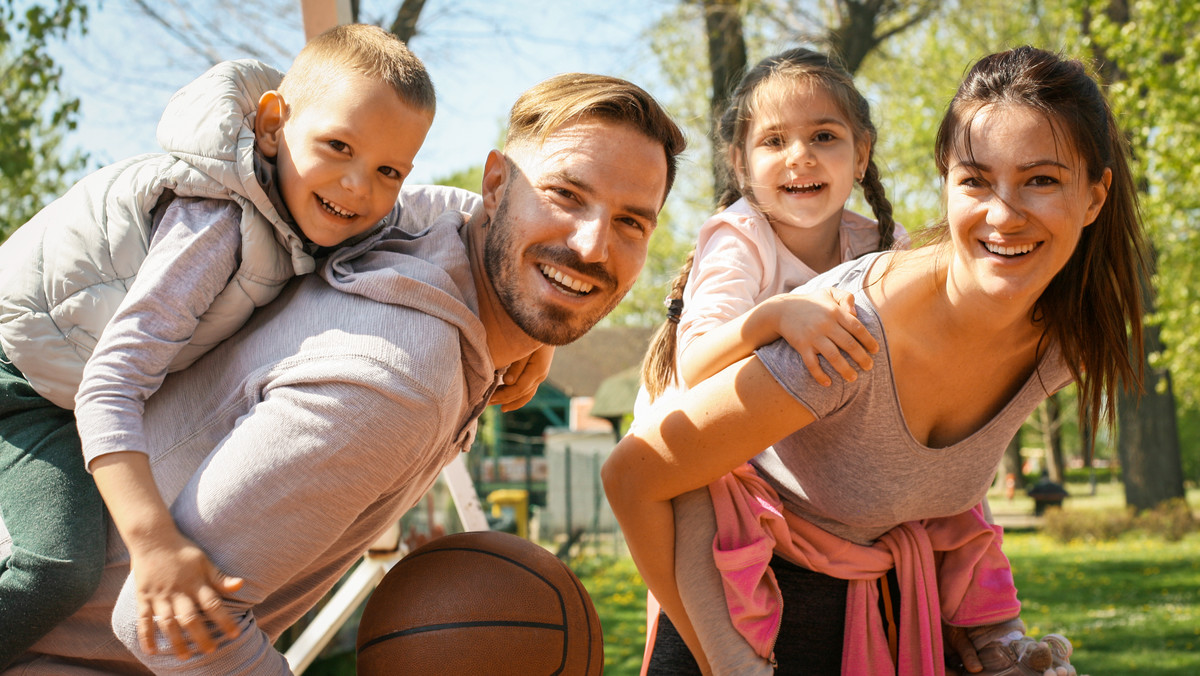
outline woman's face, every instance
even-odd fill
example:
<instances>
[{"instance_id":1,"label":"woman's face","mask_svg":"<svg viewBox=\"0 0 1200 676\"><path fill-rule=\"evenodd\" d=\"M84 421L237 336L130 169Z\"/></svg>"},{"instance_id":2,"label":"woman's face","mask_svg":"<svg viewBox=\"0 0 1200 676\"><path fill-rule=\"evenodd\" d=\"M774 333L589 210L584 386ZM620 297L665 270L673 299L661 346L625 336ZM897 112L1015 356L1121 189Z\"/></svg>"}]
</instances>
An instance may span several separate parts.
<instances>
[{"instance_id":1,"label":"woman's face","mask_svg":"<svg viewBox=\"0 0 1200 676\"><path fill-rule=\"evenodd\" d=\"M990 105L982 107L969 123L969 147L961 130L951 151L946 180L947 216L954 254L950 272L952 285L964 294L978 294L995 302L1033 304L1072 255L1084 229L1094 221L1107 195L1112 173L1107 169L1097 183L1088 180L1087 169L1069 139L1045 115L1024 105Z\"/></svg>"}]
</instances>

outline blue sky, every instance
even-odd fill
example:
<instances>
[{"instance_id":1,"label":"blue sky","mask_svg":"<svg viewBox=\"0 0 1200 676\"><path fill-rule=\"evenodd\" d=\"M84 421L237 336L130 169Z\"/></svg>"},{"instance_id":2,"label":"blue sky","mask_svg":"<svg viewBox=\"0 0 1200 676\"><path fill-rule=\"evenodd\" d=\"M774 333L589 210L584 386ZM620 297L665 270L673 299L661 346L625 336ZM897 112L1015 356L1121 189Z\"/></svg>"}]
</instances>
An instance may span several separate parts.
<instances>
[{"instance_id":1,"label":"blue sky","mask_svg":"<svg viewBox=\"0 0 1200 676\"><path fill-rule=\"evenodd\" d=\"M409 44L428 67L439 94L438 114L410 180L424 183L480 163L498 140L509 106L524 89L553 74L570 71L589 71L626 77L653 90L646 81L655 65L641 34L669 2L638 0L577 0L569 3L545 1L428 0L419 26L423 32ZM142 152L158 151L153 132L164 104L172 92L203 72L212 59L245 58L253 48L270 55L271 64L285 70L303 41L298 0L209 0L185 24L174 2L150 3L170 19L168 27L142 15L131 0L107 0L99 7L93 7L88 35L74 38L56 52L63 64L68 91L82 100L81 125L69 141L90 154L93 167ZM360 18L368 22L389 15L401 0L360 0ZM263 4L271 20L232 22L230 5ZM205 22L220 26L230 38L204 55L197 36L210 34Z\"/></svg>"}]
</instances>

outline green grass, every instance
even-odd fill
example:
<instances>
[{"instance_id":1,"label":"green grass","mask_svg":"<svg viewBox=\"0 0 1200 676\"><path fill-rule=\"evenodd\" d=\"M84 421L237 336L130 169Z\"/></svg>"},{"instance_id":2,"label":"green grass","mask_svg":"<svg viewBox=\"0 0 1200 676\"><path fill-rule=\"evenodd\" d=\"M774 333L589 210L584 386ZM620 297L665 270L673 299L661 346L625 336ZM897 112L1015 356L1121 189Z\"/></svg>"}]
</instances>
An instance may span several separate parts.
<instances>
[{"instance_id":1,"label":"green grass","mask_svg":"<svg viewBox=\"0 0 1200 676\"><path fill-rule=\"evenodd\" d=\"M1077 648L1073 661L1081 673L1116 675L1192 676L1200 673L1200 534L1193 533L1175 544L1131 532L1114 542L1074 542L1064 545L1039 534L1012 534L1005 538L1004 549L1010 558L1023 607L1022 614L1032 634L1059 632L1069 637Z\"/></svg>"}]
</instances>

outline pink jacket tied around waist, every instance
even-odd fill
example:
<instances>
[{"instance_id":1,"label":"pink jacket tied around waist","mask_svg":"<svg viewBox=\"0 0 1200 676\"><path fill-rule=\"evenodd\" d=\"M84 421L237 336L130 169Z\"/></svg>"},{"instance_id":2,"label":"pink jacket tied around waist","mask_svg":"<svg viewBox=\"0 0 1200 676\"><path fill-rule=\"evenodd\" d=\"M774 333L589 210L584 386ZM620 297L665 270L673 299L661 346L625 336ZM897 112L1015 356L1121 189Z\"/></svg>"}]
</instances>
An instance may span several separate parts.
<instances>
[{"instance_id":1,"label":"pink jacket tied around waist","mask_svg":"<svg viewBox=\"0 0 1200 676\"><path fill-rule=\"evenodd\" d=\"M941 622L957 626L990 625L1018 617L1020 608L1008 563L1000 549L1001 529L985 521L981 506L955 516L903 523L886 533L872 546L861 546L842 539L785 510L775 490L747 463L709 486L719 530L714 539L714 558L721 575L733 624L763 658L770 658L781 621L782 599L769 563L773 553L816 572L849 580L842 668L843 675L896 674L902 676L945 675ZM879 611L879 590L876 580L895 567L901 591L898 664L894 666Z\"/></svg>"}]
</instances>

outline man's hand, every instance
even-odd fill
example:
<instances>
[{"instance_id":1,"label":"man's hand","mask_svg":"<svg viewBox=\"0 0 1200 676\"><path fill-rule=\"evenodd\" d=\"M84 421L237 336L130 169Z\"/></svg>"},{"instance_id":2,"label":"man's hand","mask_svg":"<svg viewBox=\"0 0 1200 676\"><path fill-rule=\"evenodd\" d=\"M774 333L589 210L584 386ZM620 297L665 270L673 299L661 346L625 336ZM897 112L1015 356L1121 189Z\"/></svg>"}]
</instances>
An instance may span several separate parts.
<instances>
[{"instance_id":1,"label":"man's hand","mask_svg":"<svg viewBox=\"0 0 1200 676\"><path fill-rule=\"evenodd\" d=\"M544 345L525 358L511 364L503 377L503 384L492 395L488 405L501 405L502 411L507 412L518 409L530 401L536 393L538 387L548 374L554 352L554 346Z\"/></svg>"}]
</instances>

